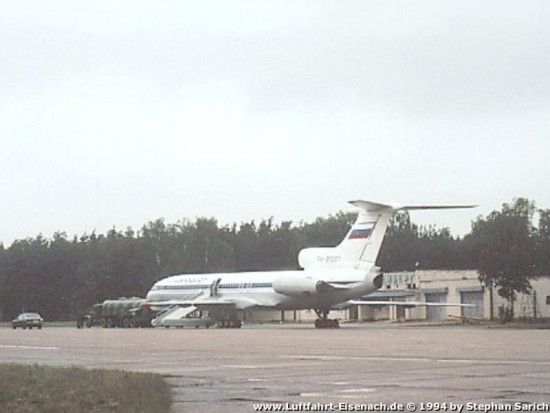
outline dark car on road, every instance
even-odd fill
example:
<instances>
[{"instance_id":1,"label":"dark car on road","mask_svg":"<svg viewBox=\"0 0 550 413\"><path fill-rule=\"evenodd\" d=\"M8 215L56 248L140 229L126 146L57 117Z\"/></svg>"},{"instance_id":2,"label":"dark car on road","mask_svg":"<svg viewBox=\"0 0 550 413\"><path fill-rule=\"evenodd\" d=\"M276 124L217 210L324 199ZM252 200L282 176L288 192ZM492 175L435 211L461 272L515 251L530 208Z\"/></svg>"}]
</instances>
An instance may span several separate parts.
<instances>
[{"instance_id":1,"label":"dark car on road","mask_svg":"<svg viewBox=\"0 0 550 413\"><path fill-rule=\"evenodd\" d=\"M37 313L21 313L16 319L12 320L12 328L15 329L19 327L24 329L28 328L31 329L34 327L41 329L43 325L43 318Z\"/></svg>"}]
</instances>

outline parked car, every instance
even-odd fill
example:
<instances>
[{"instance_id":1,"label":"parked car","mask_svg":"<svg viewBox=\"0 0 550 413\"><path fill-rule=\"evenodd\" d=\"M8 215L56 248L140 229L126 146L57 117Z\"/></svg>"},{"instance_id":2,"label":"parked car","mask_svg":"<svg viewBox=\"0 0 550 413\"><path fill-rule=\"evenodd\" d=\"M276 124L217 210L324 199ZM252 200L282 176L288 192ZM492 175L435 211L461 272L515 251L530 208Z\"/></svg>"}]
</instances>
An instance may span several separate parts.
<instances>
[{"instance_id":1,"label":"parked car","mask_svg":"<svg viewBox=\"0 0 550 413\"><path fill-rule=\"evenodd\" d=\"M37 327L41 329L43 325L43 318L37 313L21 313L16 319L12 320L12 328L15 329L18 327L25 329L27 328L32 329L33 327Z\"/></svg>"}]
</instances>

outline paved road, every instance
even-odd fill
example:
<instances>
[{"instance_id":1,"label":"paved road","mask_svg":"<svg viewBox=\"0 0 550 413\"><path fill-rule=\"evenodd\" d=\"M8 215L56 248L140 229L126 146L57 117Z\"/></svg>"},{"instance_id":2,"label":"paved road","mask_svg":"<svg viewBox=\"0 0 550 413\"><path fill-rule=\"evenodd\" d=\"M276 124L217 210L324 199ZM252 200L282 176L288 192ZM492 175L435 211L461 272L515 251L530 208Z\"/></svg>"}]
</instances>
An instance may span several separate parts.
<instances>
[{"instance_id":1,"label":"paved road","mask_svg":"<svg viewBox=\"0 0 550 413\"><path fill-rule=\"evenodd\" d=\"M422 326L373 324L345 325L339 330L318 330L310 326L245 326L241 330L107 329L45 328L41 330L22 330L0 329L0 362L40 363L61 366L73 365L94 368L113 368L164 374L173 386L174 412L252 412L254 403L293 403L290 407L295 408L308 403L338 404L406 403L413 402L417 404L429 402L480 403L550 402L550 330L523 330L495 329L477 326Z\"/></svg>"}]
</instances>

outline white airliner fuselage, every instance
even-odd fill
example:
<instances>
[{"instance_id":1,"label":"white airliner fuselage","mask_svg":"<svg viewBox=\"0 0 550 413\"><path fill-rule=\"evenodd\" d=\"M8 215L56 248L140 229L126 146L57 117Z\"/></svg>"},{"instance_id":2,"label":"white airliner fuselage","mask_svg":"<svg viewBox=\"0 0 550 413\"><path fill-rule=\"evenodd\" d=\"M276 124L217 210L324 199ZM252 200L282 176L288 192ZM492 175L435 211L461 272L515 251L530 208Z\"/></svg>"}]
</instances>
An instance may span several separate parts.
<instances>
[{"instance_id":1,"label":"white airliner fuselage","mask_svg":"<svg viewBox=\"0 0 550 413\"><path fill-rule=\"evenodd\" d=\"M155 283L147 295L147 303L154 311L169 306L193 306L229 323L221 326L240 327L240 322L237 318L237 311L250 308L291 310L297 309L314 309L320 317L315 324L319 328L338 327L338 321L326 319L330 309L336 305L368 295L382 286L383 276L380 270L375 264L391 215L396 211L406 209L428 209L463 208L472 206L404 206L392 204L383 204L365 201L350 201L358 210L358 216L354 224L340 244L336 247L318 248L307 248L301 251L298 257L298 261L303 270L295 271L278 271L208 274L191 274L170 276Z\"/></svg>"},{"instance_id":2,"label":"white airliner fuselage","mask_svg":"<svg viewBox=\"0 0 550 413\"><path fill-rule=\"evenodd\" d=\"M259 307L281 309L329 309L336 304L369 294L379 288L382 282L382 275L375 267L373 272L366 273L362 270L346 269L331 270L327 269L317 269L298 271L279 271L209 274L192 274L171 276L156 283L147 295L147 299L154 308L155 302L161 302L165 305L172 303L176 305L184 301L206 301L214 297L223 302L234 302L237 310L252 307ZM327 282L326 292L319 294ZM345 287L341 289L331 287L330 285Z\"/></svg>"}]
</instances>

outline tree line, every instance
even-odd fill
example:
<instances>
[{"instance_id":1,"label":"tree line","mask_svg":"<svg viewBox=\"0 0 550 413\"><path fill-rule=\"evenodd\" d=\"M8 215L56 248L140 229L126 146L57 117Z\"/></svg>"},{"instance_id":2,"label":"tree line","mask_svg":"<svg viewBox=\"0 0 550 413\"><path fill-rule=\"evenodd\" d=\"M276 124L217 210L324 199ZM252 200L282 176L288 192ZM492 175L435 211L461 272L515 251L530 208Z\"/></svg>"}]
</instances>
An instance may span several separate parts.
<instances>
[{"instance_id":1,"label":"tree line","mask_svg":"<svg viewBox=\"0 0 550 413\"><path fill-rule=\"evenodd\" d=\"M166 276L183 273L225 272L298 269L296 257L301 248L338 245L355 219L355 214L341 212L327 217L320 217L310 223L275 222L271 219L220 226L214 218L183 219L175 223L167 223L162 219L148 222L136 231L131 228L121 231L114 228L104 234L91 233L69 238L65 232L57 232L49 239L41 236L14 241L9 247L0 246L0 308L4 319L8 319L23 311L39 310L47 320L71 319L94 303L123 296L144 296L154 282ZM478 269L483 283L495 286L508 300L514 300L516 291L529 291L529 278L550 274L550 210L537 210L534 202L520 198L485 217L480 217L472 223L472 231L464 237L452 236L448 228L422 227L413 223L407 211L393 214L377 263L386 271L425 269ZM536 214L539 218L538 226L532 225Z\"/></svg>"}]
</instances>

